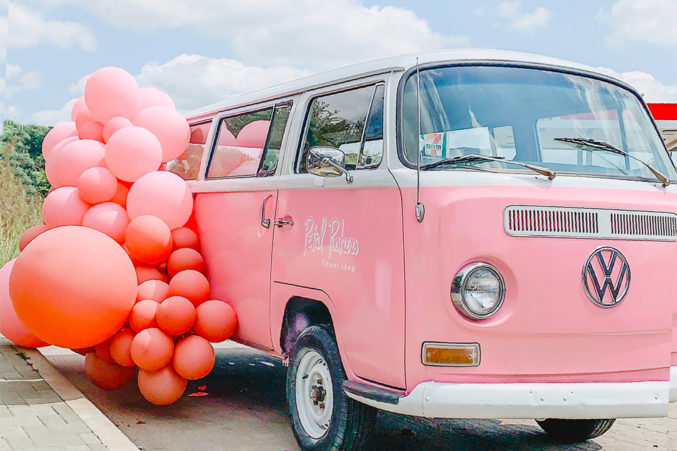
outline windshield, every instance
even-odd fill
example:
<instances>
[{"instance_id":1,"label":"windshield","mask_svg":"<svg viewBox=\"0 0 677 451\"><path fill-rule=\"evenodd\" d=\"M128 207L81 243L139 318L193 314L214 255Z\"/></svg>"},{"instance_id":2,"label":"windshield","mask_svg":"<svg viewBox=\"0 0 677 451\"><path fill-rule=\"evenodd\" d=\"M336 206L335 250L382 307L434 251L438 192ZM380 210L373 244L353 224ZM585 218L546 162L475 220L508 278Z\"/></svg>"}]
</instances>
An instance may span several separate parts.
<instances>
[{"instance_id":1,"label":"windshield","mask_svg":"<svg viewBox=\"0 0 677 451\"><path fill-rule=\"evenodd\" d=\"M659 137L639 99L631 92L614 84L589 77L541 69L494 66L452 66L420 70L420 137L417 122L417 78L414 72L406 81L402 102L402 140L405 158L411 165L417 162L416 152L421 151L421 165L468 154L483 155L540 166L562 173L656 180L649 169L640 162L626 156L584 146L573 146L555 138L592 139L610 144L647 163L671 179L676 179L675 169ZM500 161L471 162L475 169L513 171L521 169ZM457 165L429 165L428 170L448 169Z\"/></svg>"}]
</instances>

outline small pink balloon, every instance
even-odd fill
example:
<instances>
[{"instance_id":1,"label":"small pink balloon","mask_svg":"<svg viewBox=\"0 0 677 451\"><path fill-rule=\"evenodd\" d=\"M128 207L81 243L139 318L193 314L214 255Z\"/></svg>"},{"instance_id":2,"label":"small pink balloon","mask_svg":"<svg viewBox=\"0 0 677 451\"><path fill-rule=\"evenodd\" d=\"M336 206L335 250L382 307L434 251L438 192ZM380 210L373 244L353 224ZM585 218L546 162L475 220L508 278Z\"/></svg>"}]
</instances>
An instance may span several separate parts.
<instances>
[{"instance_id":1,"label":"small pink balloon","mask_svg":"<svg viewBox=\"0 0 677 451\"><path fill-rule=\"evenodd\" d=\"M56 163L59 159L63 148L67 144L78 140L78 136L70 136L57 143L49 153L49 154L45 159L45 170L46 176L52 187L57 188L63 186L58 179L56 171Z\"/></svg>"},{"instance_id":2,"label":"small pink balloon","mask_svg":"<svg viewBox=\"0 0 677 451\"><path fill-rule=\"evenodd\" d=\"M248 124L241 129L237 137L238 146L243 147L258 148L262 149L264 147L268 132L270 122L265 120L257 120Z\"/></svg>"},{"instance_id":3,"label":"small pink balloon","mask_svg":"<svg viewBox=\"0 0 677 451\"><path fill-rule=\"evenodd\" d=\"M177 158L183 154L189 144L190 136L190 128L188 123L184 117L174 109L158 106L144 109L134 117L133 122L136 126L145 128L154 134L160 142L163 154L162 161L168 161Z\"/></svg>"},{"instance_id":4,"label":"small pink balloon","mask_svg":"<svg viewBox=\"0 0 677 451\"><path fill-rule=\"evenodd\" d=\"M85 107L80 109L76 115L74 121L77 128L81 128L84 124L88 122L95 121L95 119L89 109L85 105Z\"/></svg>"},{"instance_id":5,"label":"small pink balloon","mask_svg":"<svg viewBox=\"0 0 677 451\"><path fill-rule=\"evenodd\" d=\"M115 116L121 116L130 119L134 117L139 107L139 89L135 78L123 69L115 67L104 67L91 74L88 78L85 85L85 101L94 118L103 124Z\"/></svg>"},{"instance_id":6,"label":"small pink balloon","mask_svg":"<svg viewBox=\"0 0 677 451\"><path fill-rule=\"evenodd\" d=\"M77 186L79 194L84 201L91 204L97 204L103 202L110 201L116 194L118 187L118 182L116 178L107 168L101 167L94 167L85 170L80 176L78 180Z\"/></svg>"},{"instance_id":7,"label":"small pink balloon","mask_svg":"<svg viewBox=\"0 0 677 451\"><path fill-rule=\"evenodd\" d=\"M77 188L73 187L62 187L56 189L48 194L43 203L42 209L42 213L45 224L49 227L53 228L68 225L73 225L77 226L82 224L82 220L89 207L80 197Z\"/></svg>"},{"instance_id":8,"label":"small pink balloon","mask_svg":"<svg viewBox=\"0 0 677 451\"><path fill-rule=\"evenodd\" d=\"M103 144L97 141L80 139L66 144L63 149L58 155L53 168L55 172L56 178L62 186L77 186L80 175L87 169L94 167L100 167L104 166L104 161L105 149Z\"/></svg>"},{"instance_id":9,"label":"small pink balloon","mask_svg":"<svg viewBox=\"0 0 677 451\"><path fill-rule=\"evenodd\" d=\"M96 121L90 121L83 124L78 130L78 135L81 140L87 139L103 142L103 134L102 136L103 129L103 125Z\"/></svg>"},{"instance_id":10,"label":"small pink balloon","mask_svg":"<svg viewBox=\"0 0 677 451\"><path fill-rule=\"evenodd\" d=\"M235 137L226 126L222 124L220 131L219 129L218 144L220 146L236 146L238 145L237 141ZM192 142L196 142L194 139Z\"/></svg>"},{"instance_id":11,"label":"small pink balloon","mask_svg":"<svg viewBox=\"0 0 677 451\"><path fill-rule=\"evenodd\" d=\"M17 345L30 348L34 348L49 345L36 337L24 324L18 316L15 310L9 294L9 278L16 259L13 259L6 263L0 270L0 333Z\"/></svg>"},{"instance_id":12,"label":"small pink balloon","mask_svg":"<svg viewBox=\"0 0 677 451\"><path fill-rule=\"evenodd\" d=\"M71 118L74 122L77 116L82 110L86 109L86 104L83 96L76 98L72 102Z\"/></svg>"},{"instance_id":13,"label":"small pink balloon","mask_svg":"<svg viewBox=\"0 0 677 451\"><path fill-rule=\"evenodd\" d=\"M105 202L91 207L84 216L82 221L82 225L99 231L109 236L119 243L124 242L126 229L129 223L128 215L125 209L118 204L113 202Z\"/></svg>"},{"instance_id":14,"label":"small pink balloon","mask_svg":"<svg viewBox=\"0 0 677 451\"><path fill-rule=\"evenodd\" d=\"M193 210L193 200L191 191L185 181L177 175L170 172L151 172L141 177L132 185L127 197L127 210L131 220L143 215L152 215L161 219L172 229L183 226L188 220Z\"/></svg>"},{"instance_id":15,"label":"small pink balloon","mask_svg":"<svg viewBox=\"0 0 677 451\"><path fill-rule=\"evenodd\" d=\"M120 129L125 127L129 127L133 125L129 119L122 117L118 116L110 119L105 125L102 133L104 142L108 142L108 141L113 134Z\"/></svg>"},{"instance_id":16,"label":"small pink balloon","mask_svg":"<svg viewBox=\"0 0 677 451\"><path fill-rule=\"evenodd\" d=\"M145 88L140 88L140 100L139 111L152 106L158 106L167 107L171 109L175 109L175 105L173 101L169 95L162 91L153 87L149 87Z\"/></svg>"},{"instance_id":17,"label":"small pink balloon","mask_svg":"<svg viewBox=\"0 0 677 451\"><path fill-rule=\"evenodd\" d=\"M55 146L66 138L77 136L78 133L74 122L61 122L52 128L45 136L42 143L42 151L43 157L46 157Z\"/></svg>"},{"instance_id":18,"label":"small pink balloon","mask_svg":"<svg viewBox=\"0 0 677 451\"><path fill-rule=\"evenodd\" d=\"M162 149L160 143L154 134L144 128L132 126L120 129L111 136L106 146L105 157L106 164L115 176L124 181L133 182L143 175L157 170L162 161Z\"/></svg>"}]
</instances>

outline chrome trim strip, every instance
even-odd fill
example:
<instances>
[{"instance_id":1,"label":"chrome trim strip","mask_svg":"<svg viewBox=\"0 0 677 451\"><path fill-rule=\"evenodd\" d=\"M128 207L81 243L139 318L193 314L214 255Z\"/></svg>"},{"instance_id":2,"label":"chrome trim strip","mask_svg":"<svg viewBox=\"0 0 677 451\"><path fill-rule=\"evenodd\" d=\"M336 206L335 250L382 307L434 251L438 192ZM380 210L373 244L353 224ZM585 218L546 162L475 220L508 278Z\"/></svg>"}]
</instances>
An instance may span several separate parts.
<instances>
[{"instance_id":1,"label":"chrome trim strip","mask_svg":"<svg viewBox=\"0 0 677 451\"><path fill-rule=\"evenodd\" d=\"M630 240L675 242L677 238L677 214L668 212L567 207L528 205L510 205L504 209L504 230L510 236L533 237L551 237Z\"/></svg>"}]
</instances>

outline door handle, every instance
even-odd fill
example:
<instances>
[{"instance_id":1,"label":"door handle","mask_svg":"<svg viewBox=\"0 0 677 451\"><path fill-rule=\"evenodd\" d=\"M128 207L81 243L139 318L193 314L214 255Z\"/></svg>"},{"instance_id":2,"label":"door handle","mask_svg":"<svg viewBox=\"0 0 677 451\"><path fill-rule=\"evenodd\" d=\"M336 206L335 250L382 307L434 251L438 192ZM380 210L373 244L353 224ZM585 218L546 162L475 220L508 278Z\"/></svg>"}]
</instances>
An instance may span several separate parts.
<instances>
[{"instance_id":1,"label":"door handle","mask_svg":"<svg viewBox=\"0 0 677 451\"><path fill-rule=\"evenodd\" d=\"M278 219L275 224L278 227L282 227L286 225L293 226L294 222L291 216L287 215L282 218Z\"/></svg>"},{"instance_id":2,"label":"door handle","mask_svg":"<svg viewBox=\"0 0 677 451\"><path fill-rule=\"evenodd\" d=\"M273 196L269 194L264 198L261 211L261 225L265 228L269 228L270 226L270 219L265 217L266 206L268 199L273 197Z\"/></svg>"}]
</instances>

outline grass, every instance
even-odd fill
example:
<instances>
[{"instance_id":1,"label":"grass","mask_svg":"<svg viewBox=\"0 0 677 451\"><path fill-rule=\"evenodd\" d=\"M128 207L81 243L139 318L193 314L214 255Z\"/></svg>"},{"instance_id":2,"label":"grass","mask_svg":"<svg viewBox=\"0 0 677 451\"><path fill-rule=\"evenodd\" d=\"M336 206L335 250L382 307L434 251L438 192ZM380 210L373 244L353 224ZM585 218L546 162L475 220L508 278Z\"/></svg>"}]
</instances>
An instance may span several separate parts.
<instances>
[{"instance_id":1,"label":"grass","mask_svg":"<svg viewBox=\"0 0 677 451\"><path fill-rule=\"evenodd\" d=\"M19 240L24 231L31 226L42 223L41 210L43 199L39 194L27 194L25 187L14 175L14 169L10 165L6 157L11 150L10 145L6 145L2 150L3 157L0 161L0 267L19 254Z\"/></svg>"}]
</instances>

